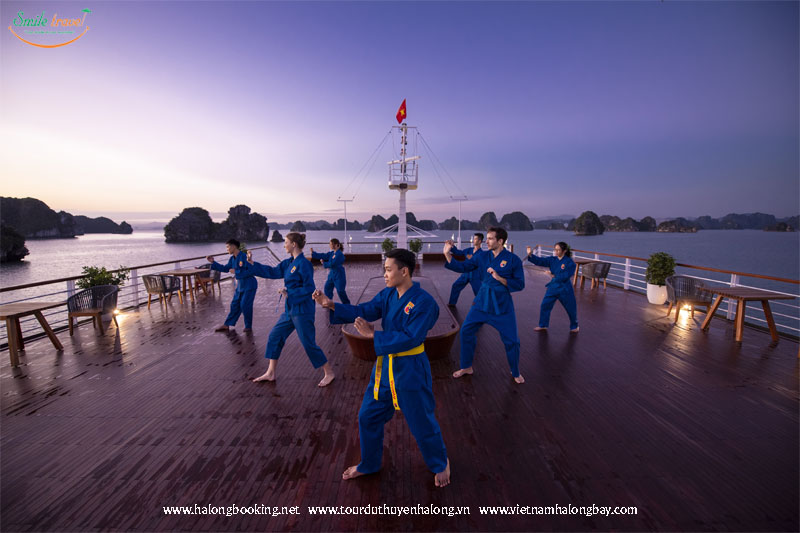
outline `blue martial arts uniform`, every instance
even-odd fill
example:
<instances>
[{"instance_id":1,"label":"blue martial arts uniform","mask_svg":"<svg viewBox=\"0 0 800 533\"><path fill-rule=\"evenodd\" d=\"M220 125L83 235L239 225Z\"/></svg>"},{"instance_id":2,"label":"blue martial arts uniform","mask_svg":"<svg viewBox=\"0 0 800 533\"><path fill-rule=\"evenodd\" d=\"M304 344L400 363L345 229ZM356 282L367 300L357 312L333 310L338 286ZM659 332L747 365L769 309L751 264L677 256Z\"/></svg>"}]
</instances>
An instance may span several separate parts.
<instances>
[{"instance_id":1,"label":"blue martial arts uniform","mask_svg":"<svg viewBox=\"0 0 800 533\"><path fill-rule=\"evenodd\" d=\"M315 342L315 304L311 297L315 289L313 277L313 267L306 257L301 254L294 259L290 257L273 267L255 262L252 266L254 275L271 279L278 279L283 278L287 292L285 310L270 333L265 355L267 359L277 360L289 335L296 329L300 340L314 368L319 368L327 362L327 358Z\"/></svg>"},{"instance_id":2,"label":"blue martial arts uniform","mask_svg":"<svg viewBox=\"0 0 800 533\"><path fill-rule=\"evenodd\" d=\"M478 293L481 285L481 274L476 270L462 273L452 285L448 305L456 305L461 292L469 283L476 297ZM457 255L462 255L469 259L474 255L485 253L487 252L479 248L476 252L473 247L460 250L455 247L451 249L451 253Z\"/></svg>"},{"instance_id":3,"label":"blue martial arts uniform","mask_svg":"<svg viewBox=\"0 0 800 533\"><path fill-rule=\"evenodd\" d=\"M335 288L342 303L349 305L350 301L345 291L346 283L346 276L344 267L345 257L341 249L324 253L312 252L312 258L322 260L323 267L330 270L324 288L323 292L329 299L333 299L333 290Z\"/></svg>"},{"instance_id":4,"label":"blue martial arts uniform","mask_svg":"<svg viewBox=\"0 0 800 533\"><path fill-rule=\"evenodd\" d=\"M572 279L576 269L576 265L572 258L565 255L560 261L557 256L545 257L541 258L532 254L526 259L537 266L548 267L554 278L546 284L546 293L542 301L540 309L539 327L545 328L549 326L551 312L556 300L560 301L564 307L569 317L571 330L578 328L576 302L572 283Z\"/></svg>"},{"instance_id":5,"label":"blue martial arts uniform","mask_svg":"<svg viewBox=\"0 0 800 533\"><path fill-rule=\"evenodd\" d=\"M383 331L374 331L374 347L379 358L375 365L359 411L359 425L361 461L356 470L362 473L371 473L381 469L383 445L384 426L393 416L396 409L401 410L417 442L427 466L434 474L444 471L447 465L447 455L439 425L434 414L435 402L432 390L432 375L427 355L424 350L424 341L427 333L438 320L439 309L433 297L416 282L400 298L395 288L385 288L369 302L357 305L335 304L331 320L336 323L352 323L359 316L370 322L380 318Z\"/></svg>"},{"instance_id":6,"label":"blue martial arts uniform","mask_svg":"<svg viewBox=\"0 0 800 533\"><path fill-rule=\"evenodd\" d=\"M504 345L508 362L512 375L517 378L520 374L519 366L520 345L514 307L511 293L522 290L525 283L524 272L521 259L504 248L495 258L493 251L475 255L470 259L460 262L453 260L445 264L445 268L458 272L477 271L481 277L481 287L461 327L461 345L460 368L468 368L472 366L476 344L477 332L483 324L488 323L498 331ZM494 279L486 270L492 268L507 281L507 286Z\"/></svg>"},{"instance_id":7,"label":"blue martial arts uniform","mask_svg":"<svg viewBox=\"0 0 800 533\"><path fill-rule=\"evenodd\" d=\"M215 261L209 265L212 270L229 273L230 269L234 269L234 276L237 281L236 289L231 303L229 313L224 323L227 326L231 327L235 325L240 315L244 314L244 320L245 328L252 328L253 308L253 304L258 285L253 272L252 265L247 262L247 256L245 252L240 251L236 256L231 256L227 264L223 265Z\"/></svg>"}]
</instances>

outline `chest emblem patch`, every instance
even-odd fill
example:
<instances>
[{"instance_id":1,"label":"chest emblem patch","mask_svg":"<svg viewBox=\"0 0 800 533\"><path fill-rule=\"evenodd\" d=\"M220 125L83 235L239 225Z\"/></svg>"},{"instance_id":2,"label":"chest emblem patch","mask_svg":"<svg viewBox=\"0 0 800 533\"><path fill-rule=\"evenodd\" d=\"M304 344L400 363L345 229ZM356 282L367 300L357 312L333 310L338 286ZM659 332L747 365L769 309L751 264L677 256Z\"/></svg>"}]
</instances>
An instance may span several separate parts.
<instances>
[{"instance_id":1,"label":"chest emblem patch","mask_svg":"<svg viewBox=\"0 0 800 533\"><path fill-rule=\"evenodd\" d=\"M240 268L243 267L243 262L241 261L239 261L239 266Z\"/></svg>"},{"instance_id":2,"label":"chest emblem patch","mask_svg":"<svg viewBox=\"0 0 800 533\"><path fill-rule=\"evenodd\" d=\"M562 264L560 268L563 270L565 270L565 264Z\"/></svg>"},{"instance_id":3,"label":"chest emblem patch","mask_svg":"<svg viewBox=\"0 0 800 533\"><path fill-rule=\"evenodd\" d=\"M292 274L296 271L297 267L295 266L293 266L290 271L291 274L292 272Z\"/></svg>"},{"instance_id":4,"label":"chest emblem patch","mask_svg":"<svg viewBox=\"0 0 800 533\"><path fill-rule=\"evenodd\" d=\"M414 303L410 302L405 306L404 311L404 312L407 316L414 307Z\"/></svg>"},{"instance_id":5,"label":"chest emblem patch","mask_svg":"<svg viewBox=\"0 0 800 533\"><path fill-rule=\"evenodd\" d=\"M500 267L502 268L506 266L507 262L508 261L504 260L502 262L501 260Z\"/></svg>"}]
</instances>

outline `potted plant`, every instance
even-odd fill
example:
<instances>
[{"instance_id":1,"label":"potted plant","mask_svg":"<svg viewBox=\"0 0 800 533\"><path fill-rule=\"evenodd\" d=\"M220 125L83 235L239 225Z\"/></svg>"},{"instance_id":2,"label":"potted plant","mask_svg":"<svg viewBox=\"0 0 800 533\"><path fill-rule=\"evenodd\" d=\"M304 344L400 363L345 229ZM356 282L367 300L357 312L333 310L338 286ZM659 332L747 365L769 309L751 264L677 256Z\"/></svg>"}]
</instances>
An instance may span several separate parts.
<instances>
[{"instance_id":1,"label":"potted plant","mask_svg":"<svg viewBox=\"0 0 800 533\"><path fill-rule=\"evenodd\" d=\"M664 252L658 252L651 255L647 262L646 278L647 284L647 296L650 303L658 305L663 305L667 299L667 292L665 282L667 277L674 275L676 262L671 255Z\"/></svg>"},{"instance_id":2,"label":"potted plant","mask_svg":"<svg viewBox=\"0 0 800 533\"><path fill-rule=\"evenodd\" d=\"M104 266L100 268L93 266L84 266L82 271L83 277L76 282L76 286L81 289L87 289L94 286L103 285L113 285L118 286L123 285L128 278L129 270L122 266L115 272L108 271Z\"/></svg>"},{"instance_id":3,"label":"potted plant","mask_svg":"<svg viewBox=\"0 0 800 533\"><path fill-rule=\"evenodd\" d=\"M382 254L382 261L385 261L386 256L385 254L395 248L394 243L391 239L387 237L383 240L381 244Z\"/></svg>"},{"instance_id":4,"label":"potted plant","mask_svg":"<svg viewBox=\"0 0 800 533\"><path fill-rule=\"evenodd\" d=\"M123 285L128 278L130 270L122 266L115 272L109 271L104 267L84 266L82 270L83 277L76 282L76 286L81 289L88 289L95 286L110 285L118 286ZM106 311L101 319L107 320L111 314ZM114 295L111 306L116 307L117 296Z\"/></svg>"},{"instance_id":5,"label":"potted plant","mask_svg":"<svg viewBox=\"0 0 800 533\"><path fill-rule=\"evenodd\" d=\"M422 262L422 255L421 251L423 246L421 239L411 239L408 243L409 250L415 254L416 258L416 265L415 269L418 271L421 270Z\"/></svg>"}]
</instances>

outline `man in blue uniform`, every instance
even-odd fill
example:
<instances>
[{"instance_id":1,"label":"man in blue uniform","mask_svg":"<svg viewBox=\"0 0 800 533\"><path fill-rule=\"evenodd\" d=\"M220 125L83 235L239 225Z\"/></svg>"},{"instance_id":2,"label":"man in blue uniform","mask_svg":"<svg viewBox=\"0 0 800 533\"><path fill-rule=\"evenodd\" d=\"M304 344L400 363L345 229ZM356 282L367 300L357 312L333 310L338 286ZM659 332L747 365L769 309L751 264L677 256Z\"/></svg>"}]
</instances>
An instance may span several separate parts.
<instances>
[{"instance_id":1,"label":"man in blue uniform","mask_svg":"<svg viewBox=\"0 0 800 533\"><path fill-rule=\"evenodd\" d=\"M342 243L337 239L333 237L330 241L331 251L326 253L316 252L311 247L312 258L321 260L324 268L329 269L329 274L324 287L324 293L327 298L332 299L334 288L335 288L342 303L349 305L350 301L345 291L346 283L346 276L344 267L345 257L342 248Z\"/></svg>"},{"instance_id":2,"label":"man in blue uniform","mask_svg":"<svg viewBox=\"0 0 800 533\"><path fill-rule=\"evenodd\" d=\"M572 258L572 252L566 242L557 242L554 247L555 256L547 257L539 257L534 255L531 247L527 246L527 260L538 266L548 267L551 280L546 285L546 293L541 303L539 325L533 329L537 331L544 331L549 327L550 315L556 300L560 301L567 313L570 321L570 333L579 333L576 301L573 288L572 279L576 270L576 264Z\"/></svg>"},{"instance_id":3,"label":"man in blue uniform","mask_svg":"<svg viewBox=\"0 0 800 533\"><path fill-rule=\"evenodd\" d=\"M456 305L461 292L469 283L475 296L478 294L481 283L481 273L476 270L472 270L461 274L453 284L451 290L448 305L452 306ZM483 233L474 233L472 240L472 247L460 250L452 246L450 252L454 255L462 255L469 259L478 254L485 253L481 248L484 237ZM447 241L453 246L453 240Z\"/></svg>"},{"instance_id":4,"label":"man in blue uniform","mask_svg":"<svg viewBox=\"0 0 800 533\"><path fill-rule=\"evenodd\" d=\"M245 332L252 332L253 304L258 285L245 253L240 250L240 242L235 239L231 239L226 242L227 251L231 256L225 265L216 262L213 256L207 256L206 260L210 265L211 270L223 272L233 271L237 284L230 306L230 310L223 325L216 328L216 332L228 332L230 327L235 326L240 315L244 313Z\"/></svg>"},{"instance_id":5,"label":"man in blue uniform","mask_svg":"<svg viewBox=\"0 0 800 533\"><path fill-rule=\"evenodd\" d=\"M524 379L519 370L520 345L513 302L511 293L522 290L525 282L522 261L514 254L503 248L508 236L505 228L493 227L487 231L487 244L489 251L462 262L454 261L451 252L452 245L446 243L444 249L446 261L445 267L456 272L469 272L475 270L481 274L481 287L465 320L461 327L461 344L460 369L454 373L453 377L458 378L473 373L472 365L476 346L476 335L481 326L488 323L499 332L504 345L509 366L516 383L524 383Z\"/></svg>"},{"instance_id":6,"label":"man in blue uniform","mask_svg":"<svg viewBox=\"0 0 800 533\"><path fill-rule=\"evenodd\" d=\"M348 468L342 475L344 480L379 471L382 464L384 425L393 417L395 410L401 410L417 442L427 466L435 475L435 485L441 487L450 483L450 466L440 429L434 414L435 402L433 395L431 370L425 350L424 341L427 333L437 321L439 310L434 298L411 279L415 265L415 255L406 249L396 249L387 253L384 268L384 278L387 286L369 302L356 305L336 304L319 291L315 291L314 298L320 305L331 310L332 321L339 323L353 323L360 334L373 340L377 359L359 411L359 429L361 453L361 463ZM370 322L381 318L382 331L376 331Z\"/></svg>"},{"instance_id":7,"label":"man in blue uniform","mask_svg":"<svg viewBox=\"0 0 800 533\"><path fill-rule=\"evenodd\" d=\"M305 244L305 235L295 232L289 232L285 238L284 249L292 256L273 267L255 262L250 265L254 275L271 279L283 279L285 287L279 291L286 299L285 310L270 333L265 355L269 362L268 370L252 382L275 381L277 364L285 342L292 332L296 331L310 361L315 369L322 367L324 376L317 386L324 387L331 383L335 377L330 364L315 339L315 308L312 296L315 290L313 275L313 266L303 254L303 248Z\"/></svg>"}]
</instances>

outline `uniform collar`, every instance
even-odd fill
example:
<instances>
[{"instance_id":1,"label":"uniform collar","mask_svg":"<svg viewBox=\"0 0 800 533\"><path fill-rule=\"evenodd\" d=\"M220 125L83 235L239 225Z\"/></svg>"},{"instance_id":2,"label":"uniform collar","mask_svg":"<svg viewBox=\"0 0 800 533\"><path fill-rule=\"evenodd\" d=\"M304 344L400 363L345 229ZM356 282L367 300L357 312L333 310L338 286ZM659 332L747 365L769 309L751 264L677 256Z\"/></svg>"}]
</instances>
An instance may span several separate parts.
<instances>
[{"instance_id":1,"label":"uniform collar","mask_svg":"<svg viewBox=\"0 0 800 533\"><path fill-rule=\"evenodd\" d=\"M410 298L419 290L420 286L419 282L414 281L409 289L404 293L402 297L397 296L399 301L406 300ZM399 294L395 287L393 291L395 295Z\"/></svg>"}]
</instances>

